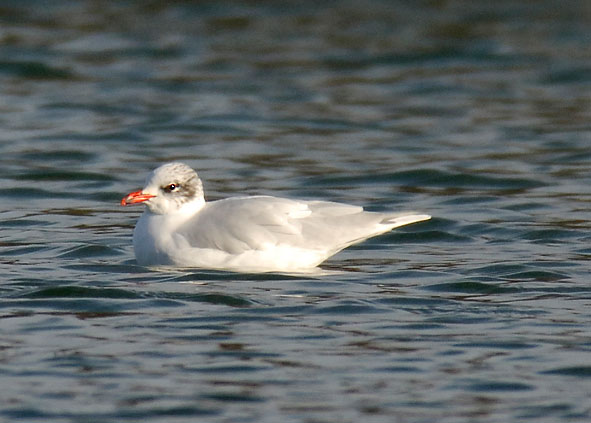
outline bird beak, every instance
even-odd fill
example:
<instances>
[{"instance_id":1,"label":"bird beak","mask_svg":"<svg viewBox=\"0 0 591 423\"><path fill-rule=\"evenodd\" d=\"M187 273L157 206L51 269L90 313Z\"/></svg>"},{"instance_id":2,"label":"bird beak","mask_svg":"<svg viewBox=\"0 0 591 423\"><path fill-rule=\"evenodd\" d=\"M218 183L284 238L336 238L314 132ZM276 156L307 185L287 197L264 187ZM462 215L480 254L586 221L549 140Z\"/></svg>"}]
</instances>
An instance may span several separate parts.
<instances>
[{"instance_id":1,"label":"bird beak","mask_svg":"<svg viewBox=\"0 0 591 423\"><path fill-rule=\"evenodd\" d=\"M154 195L144 193L140 190L141 191L132 192L122 199L120 204L123 206L140 203L144 202L156 196Z\"/></svg>"}]
</instances>

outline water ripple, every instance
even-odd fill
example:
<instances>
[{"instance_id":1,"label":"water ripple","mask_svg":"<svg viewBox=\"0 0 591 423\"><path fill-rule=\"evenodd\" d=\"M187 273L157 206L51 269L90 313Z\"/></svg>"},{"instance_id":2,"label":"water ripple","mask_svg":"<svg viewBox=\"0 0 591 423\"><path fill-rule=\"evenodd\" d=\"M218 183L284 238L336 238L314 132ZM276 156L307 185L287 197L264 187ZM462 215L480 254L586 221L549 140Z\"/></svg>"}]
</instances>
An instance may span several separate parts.
<instances>
[{"instance_id":1,"label":"water ripple","mask_svg":"<svg viewBox=\"0 0 591 423\"><path fill-rule=\"evenodd\" d=\"M590 349L589 224L590 170L588 14L582 2L483 2L341 2L243 3L173 2L45 2L41 8L27 2L6 2L0 9L0 275L0 375L2 382L0 421L151 422L403 421L451 423L507 421L563 422L590 421L588 356ZM204 180L208 200L249 193L347 202L378 211L421 210L434 216L431 221L399 229L342 251L313 274L240 274L213 270L138 267L133 256L132 230L142 209L119 207L120 197L141 186L149 169L170 160L182 160L195 167Z\"/></svg>"}]
</instances>

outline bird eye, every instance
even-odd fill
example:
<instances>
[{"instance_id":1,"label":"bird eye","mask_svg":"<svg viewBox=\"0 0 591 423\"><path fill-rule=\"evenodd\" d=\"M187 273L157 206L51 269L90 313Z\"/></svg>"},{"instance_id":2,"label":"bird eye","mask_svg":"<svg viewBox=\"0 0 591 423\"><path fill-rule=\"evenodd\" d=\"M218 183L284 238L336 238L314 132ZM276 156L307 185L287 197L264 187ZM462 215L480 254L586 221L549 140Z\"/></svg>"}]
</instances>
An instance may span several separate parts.
<instances>
[{"instance_id":1,"label":"bird eye","mask_svg":"<svg viewBox=\"0 0 591 423\"><path fill-rule=\"evenodd\" d=\"M177 189L180 186L177 184L172 183L163 188L167 192L171 192Z\"/></svg>"}]
</instances>

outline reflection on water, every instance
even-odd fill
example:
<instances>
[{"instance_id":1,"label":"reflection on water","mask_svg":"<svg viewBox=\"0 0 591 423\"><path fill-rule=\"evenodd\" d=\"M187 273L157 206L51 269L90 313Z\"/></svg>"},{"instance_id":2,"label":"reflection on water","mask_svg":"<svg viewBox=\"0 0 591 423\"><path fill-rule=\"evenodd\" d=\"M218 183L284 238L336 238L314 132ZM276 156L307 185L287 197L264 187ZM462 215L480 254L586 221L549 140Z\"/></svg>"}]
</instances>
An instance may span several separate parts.
<instances>
[{"instance_id":1,"label":"reflection on water","mask_svg":"<svg viewBox=\"0 0 591 423\"><path fill-rule=\"evenodd\" d=\"M589 275L590 82L588 40L591 11L585 2L375 2L362 3L345 1L273 3L199 2L8 2L0 8L0 323L0 418L9 421L194 421L200 417L212 421L587 421L591 416L589 397ZM431 221L397 230L341 252L314 275L241 274L193 269L150 269L135 265L130 237L139 212L118 207L121 196L142 184L147 171L165 161L182 159L199 171L209 200L242 194L266 194L357 203L375 211L416 209L435 216Z\"/></svg>"}]
</instances>

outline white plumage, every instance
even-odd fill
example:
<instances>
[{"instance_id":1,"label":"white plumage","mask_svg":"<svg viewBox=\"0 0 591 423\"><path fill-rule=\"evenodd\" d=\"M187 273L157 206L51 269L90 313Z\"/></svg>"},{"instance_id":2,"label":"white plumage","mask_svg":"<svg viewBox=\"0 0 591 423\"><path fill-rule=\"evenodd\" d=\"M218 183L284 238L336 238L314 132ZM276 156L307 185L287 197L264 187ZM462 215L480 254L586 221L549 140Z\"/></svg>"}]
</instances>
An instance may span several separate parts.
<instances>
[{"instance_id":1,"label":"white plumage","mask_svg":"<svg viewBox=\"0 0 591 423\"><path fill-rule=\"evenodd\" d=\"M133 241L137 262L142 265L169 265L218 269L249 272L266 272L270 271L291 272L304 271L315 267L332 255L353 244L401 226L429 219L429 215L412 213L385 214L364 211L362 207L323 201L305 201L265 196L237 197L205 203L201 181L195 171L185 164L176 162L163 165L156 169L148 176L144 189L130 194L121 201L122 205L144 203L147 207L135 227Z\"/></svg>"}]
</instances>

